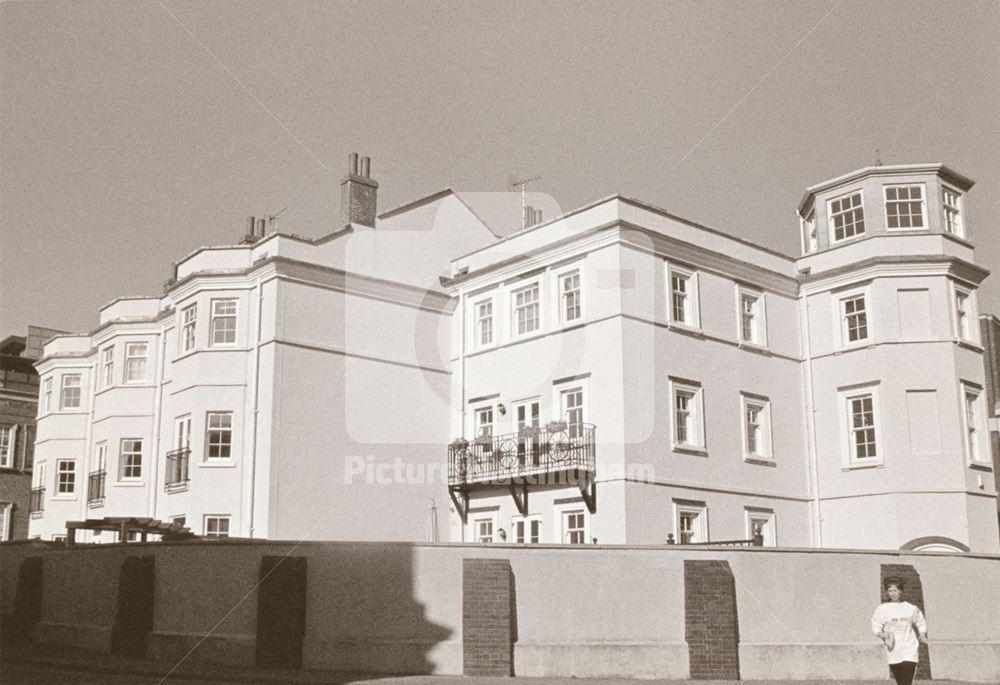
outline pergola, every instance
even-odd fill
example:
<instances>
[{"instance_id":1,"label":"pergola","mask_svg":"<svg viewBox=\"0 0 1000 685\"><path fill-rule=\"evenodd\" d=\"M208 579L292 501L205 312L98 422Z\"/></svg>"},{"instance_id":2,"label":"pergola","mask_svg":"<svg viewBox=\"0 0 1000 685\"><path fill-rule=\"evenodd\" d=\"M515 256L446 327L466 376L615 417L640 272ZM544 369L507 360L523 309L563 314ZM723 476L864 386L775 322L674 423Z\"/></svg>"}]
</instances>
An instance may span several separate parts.
<instances>
[{"instance_id":1,"label":"pergola","mask_svg":"<svg viewBox=\"0 0 1000 685\"><path fill-rule=\"evenodd\" d=\"M196 537L187 527L177 523L164 522L158 519L134 517L106 517L101 519L87 519L83 521L67 521L66 525L67 533L67 545L75 545L75 536L78 529L97 531L118 531L118 542L128 542L128 534L137 531L140 535L140 541L146 542L149 533L161 535L164 541L191 539Z\"/></svg>"}]
</instances>

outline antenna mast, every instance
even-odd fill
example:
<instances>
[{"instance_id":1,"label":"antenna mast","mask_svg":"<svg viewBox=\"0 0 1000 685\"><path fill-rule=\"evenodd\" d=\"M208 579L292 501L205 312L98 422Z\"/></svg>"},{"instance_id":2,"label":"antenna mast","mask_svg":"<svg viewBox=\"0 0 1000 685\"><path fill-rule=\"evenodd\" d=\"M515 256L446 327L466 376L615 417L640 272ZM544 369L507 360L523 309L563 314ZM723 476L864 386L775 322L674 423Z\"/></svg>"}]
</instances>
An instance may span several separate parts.
<instances>
[{"instance_id":1,"label":"antenna mast","mask_svg":"<svg viewBox=\"0 0 1000 685\"><path fill-rule=\"evenodd\" d=\"M518 179L512 176L509 180L509 183L512 190L516 190L520 187L522 204L522 230L527 228L526 205L526 187L528 183L541 180L541 177L533 177L521 179Z\"/></svg>"}]
</instances>

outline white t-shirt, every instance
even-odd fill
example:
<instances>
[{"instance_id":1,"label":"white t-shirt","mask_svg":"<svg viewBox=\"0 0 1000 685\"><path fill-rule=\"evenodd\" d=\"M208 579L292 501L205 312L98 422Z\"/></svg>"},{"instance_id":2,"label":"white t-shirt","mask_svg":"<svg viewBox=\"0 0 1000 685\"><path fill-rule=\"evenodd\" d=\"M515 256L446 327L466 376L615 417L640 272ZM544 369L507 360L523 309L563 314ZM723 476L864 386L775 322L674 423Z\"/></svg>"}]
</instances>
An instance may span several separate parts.
<instances>
[{"instance_id":1,"label":"white t-shirt","mask_svg":"<svg viewBox=\"0 0 1000 685\"><path fill-rule=\"evenodd\" d=\"M905 661L918 662L918 651L919 647L918 634L922 636L926 634L927 627L925 618L919 608L908 602L886 602L877 607L871 619L871 631L877 636L880 631L893 632L895 644L887 655L889 665Z\"/></svg>"}]
</instances>

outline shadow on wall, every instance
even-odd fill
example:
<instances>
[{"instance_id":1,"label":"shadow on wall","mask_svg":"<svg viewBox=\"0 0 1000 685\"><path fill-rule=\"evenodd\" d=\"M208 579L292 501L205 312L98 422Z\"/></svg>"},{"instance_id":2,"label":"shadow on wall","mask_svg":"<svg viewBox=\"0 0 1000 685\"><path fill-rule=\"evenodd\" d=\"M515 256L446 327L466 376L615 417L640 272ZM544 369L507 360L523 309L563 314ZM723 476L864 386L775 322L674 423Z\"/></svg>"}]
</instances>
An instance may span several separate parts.
<instances>
[{"instance_id":1,"label":"shadow on wall","mask_svg":"<svg viewBox=\"0 0 1000 685\"><path fill-rule=\"evenodd\" d=\"M359 680L357 673L415 675L461 671L461 644L448 641L455 631L427 619L424 605L414 597L413 547L403 544L379 544L356 547L333 543L301 545L231 541L85 546L48 553L31 550L5 558L4 573L16 576L16 596L3 598L5 618L36 642L162 662L165 674L182 662L187 669L202 664L230 665L235 668L304 669L352 673L350 680ZM108 579L102 587L94 585L96 576Z\"/></svg>"},{"instance_id":2,"label":"shadow on wall","mask_svg":"<svg viewBox=\"0 0 1000 685\"><path fill-rule=\"evenodd\" d=\"M315 669L415 675L446 672L461 673L461 642L450 640L454 631L428 619L424 604L415 597L414 549L411 545L387 543L349 547L316 546L310 549L309 560L313 568L308 585L304 668ZM461 585L455 585L449 593L457 598L461 597ZM436 574L445 585L449 582L446 574ZM435 573L432 568L421 573Z\"/></svg>"}]
</instances>

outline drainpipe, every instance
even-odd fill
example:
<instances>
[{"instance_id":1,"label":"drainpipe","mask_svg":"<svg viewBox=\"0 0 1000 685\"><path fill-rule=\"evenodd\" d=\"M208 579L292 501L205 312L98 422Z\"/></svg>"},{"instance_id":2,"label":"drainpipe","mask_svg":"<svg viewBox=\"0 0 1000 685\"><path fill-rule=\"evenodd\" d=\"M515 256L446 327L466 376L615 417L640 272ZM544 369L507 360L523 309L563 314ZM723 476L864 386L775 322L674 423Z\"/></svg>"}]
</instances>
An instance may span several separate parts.
<instances>
[{"instance_id":1,"label":"drainpipe","mask_svg":"<svg viewBox=\"0 0 1000 685\"><path fill-rule=\"evenodd\" d=\"M156 511L158 492L158 478L160 471L157 461L159 454L161 435L162 411L163 382L166 352L166 344L165 325L161 325L160 332L160 352L157 365L156 393L154 401L153 424L154 433L153 448L150 461L152 472L149 479L151 490L149 500L149 517L156 519ZM175 312L175 327L177 322L176 310Z\"/></svg>"},{"instance_id":2,"label":"drainpipe","mask_svg":"<svg viewBox=\"0 0 1000 685\"><path fill-rule=\"evenodd\" d=\"M86 477L86 483L83 494L80 498L80 519L85 521L88 507L87 492L89 485L89 474L91 469L93 425L95 416L95 403L97 383L97 376L100 367L96 358L91 364L88 421L85 433L84 462ZM88 533L92 540L93 531ZM85 482L81 477L81 483Z\"/></svg>"},{"instance_id":3,"label":"drainpipe","mask_svg":"<svg viewBox=\"0 0 1000 685\"><path fill-rule=\"evenodd\" d=\"M812 511L811 522L812 537L814 547L822 547L822 519L820 506L819 489L818 461L815 422L816 410L815 406L811 352L811 337L809 323L809 305L805 293L800 296L800 323L804 345L805 368L806 418L809 486L811 497L811 507Z\"/></svg>"},{"instance_id":4,"label":"drainpipe","mask_svg":"<svg viewBox=\"0 0 1000 685\"><path fill-rule=\"evenodd\" d=\"M464 292L459 295L459 306L461 310L460 358L459 378L460 386L460 400L461 414L460 437L464 439L466 423L466 385L465 381L466 371L466 340L467 336L466 323L466 296ZM460 541L465 542L466 523L461 523L460 528L461 532Z\"/></svg>"},{"instance_id":5,"label":"drainpipe","mask_svg":"<svg viewBox=\"0 0 1000 685\"><path fill-rule=\"evenodd\" d=\"M257 313L254 355L254 370L252 394L253 402L251 420L250 471L249 503L248 520L250 539L255 537L255 503L256 481L257 441L259 404L260 355L262 332L262 319L263 299L262 282L259 275L256 283L257 295Z\"/></svg>"}]
</instances>

